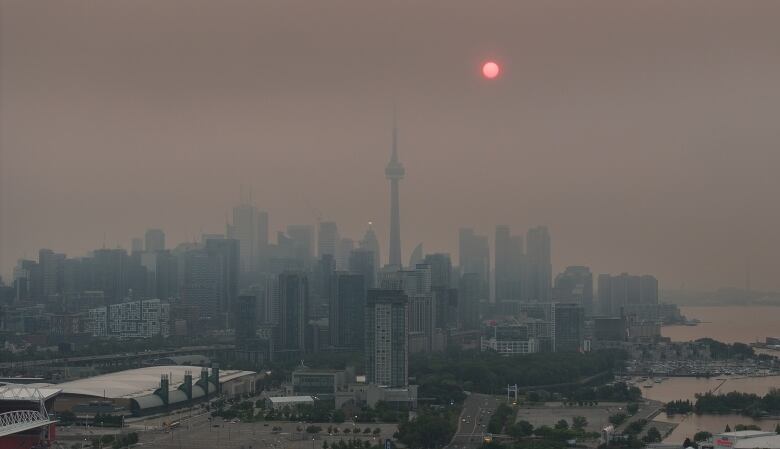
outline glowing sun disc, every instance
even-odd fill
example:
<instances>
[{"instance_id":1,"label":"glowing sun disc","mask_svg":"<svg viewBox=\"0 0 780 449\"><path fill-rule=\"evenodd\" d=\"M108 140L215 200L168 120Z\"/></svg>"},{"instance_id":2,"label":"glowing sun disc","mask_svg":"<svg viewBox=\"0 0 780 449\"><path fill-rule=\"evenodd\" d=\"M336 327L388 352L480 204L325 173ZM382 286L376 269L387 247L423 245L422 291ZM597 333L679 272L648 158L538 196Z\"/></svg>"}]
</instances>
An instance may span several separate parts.
<instances>
[{"instance_id":1,"label":"glowing sun disc","mask_svg":"<svg viewBox=\"0 0 780 449\"><path fill-rule=\"evenodd\" d=\"M498 64L492 61L487 61L482 67L482 72L485 78L489 79L493 79L497 77L500 72L500 68Z\"/></svg>"}]
</instances>

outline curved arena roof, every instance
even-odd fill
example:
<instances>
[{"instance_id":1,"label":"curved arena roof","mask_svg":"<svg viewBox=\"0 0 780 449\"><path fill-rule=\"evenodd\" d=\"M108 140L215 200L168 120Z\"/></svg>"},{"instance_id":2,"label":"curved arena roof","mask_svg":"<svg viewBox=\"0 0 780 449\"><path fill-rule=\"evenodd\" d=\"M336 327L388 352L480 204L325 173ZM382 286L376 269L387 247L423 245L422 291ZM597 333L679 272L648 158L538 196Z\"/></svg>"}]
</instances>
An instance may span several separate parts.
<instances>
[{"instance_id":1,"label":"curved arena roof","mask_svg":"<svg viewBox=\"0 0 780 449\"><path fill-rule=\"evenodd\" d=\"M153 366L117 372L56 384L56 388L61 389L62 394L67 394L111 398L134 398L149 395L159 388L161 376L166 373L169 377L169 390L176 390L184 381L184 376L187 371L192 372L194 385L200 378L201 367L192 366L168 365L166 366ZM220 383L225 382L255 373L251 371L227 370L220 370Z\"/></svg>"}]
</instances>

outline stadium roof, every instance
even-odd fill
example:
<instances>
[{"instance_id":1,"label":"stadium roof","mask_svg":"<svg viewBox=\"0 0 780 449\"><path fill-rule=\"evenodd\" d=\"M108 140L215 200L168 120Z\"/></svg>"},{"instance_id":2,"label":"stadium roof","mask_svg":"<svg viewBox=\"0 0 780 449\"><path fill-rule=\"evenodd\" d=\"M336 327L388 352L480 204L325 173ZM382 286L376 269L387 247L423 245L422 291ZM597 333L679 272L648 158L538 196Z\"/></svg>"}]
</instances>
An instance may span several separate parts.
<instances>
[{"instance_id":1,"label":"stadium roof","mask_svg":"<svg viewBox=\"0 0 780 449\"><path fill-rule=\"evenodd\" d=\"M271 402L276 404L287 403L313 402L314 400L312 396L278 396L276 397L270 397L268 398Z\"/></svg>"},{"instance_id":2,"label":"stadium roof","mask_svg":"<svg viewBox=\"0 0 780 449\"><path fill-rule=\"evenodd\" d=\"M192 366L169 365L167 366L153 366L123 371L57 384L57 388L61 389L63 394L68 394L112 398L134 398L150 394L159 388L161 376L165 374L169 376L169 389L174 390L184 382L184 376L187 371L193 372L193 383L198 381L202 367ZM225 382L248 375L256 374L252 371L220 370L220 383Z\"/></svg>"},{"instance_id":3,"label":"stadium roof","mask_svg":"<svg viewBox=\"0 0 780 449\"><path fill-rule=\"evenodd\" d=\"M0 386L0 400L12 400L35 401L46 400L60 393L61 389L52 387L41 387L19 384L5 384Z\"/></svg>"}]
</instances>

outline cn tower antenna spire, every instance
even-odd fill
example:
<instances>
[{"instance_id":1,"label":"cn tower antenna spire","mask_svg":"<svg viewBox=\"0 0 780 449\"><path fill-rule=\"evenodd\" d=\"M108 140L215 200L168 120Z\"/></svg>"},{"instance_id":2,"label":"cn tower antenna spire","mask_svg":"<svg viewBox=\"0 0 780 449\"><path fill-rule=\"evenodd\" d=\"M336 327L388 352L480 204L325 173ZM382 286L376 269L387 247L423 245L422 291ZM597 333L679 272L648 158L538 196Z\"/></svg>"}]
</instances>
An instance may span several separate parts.
<instances>
[{"instance_id":1,"label":"cn tower antenna spire","mask_svg":"<svg viewBox=\"0 0 780 449\"><path fill-rule=\"evenodd\" d=\"M399 181L405 176L405 169L398 159L397 140L397 125L396 108L394 103L393 108L392 138L391 157L385 171L386 177L390 182L391 197L390 198L390 213L391 217L390 232L389 265L399 269L402 268L400 229Z\"/></svg>"}]
</instances>

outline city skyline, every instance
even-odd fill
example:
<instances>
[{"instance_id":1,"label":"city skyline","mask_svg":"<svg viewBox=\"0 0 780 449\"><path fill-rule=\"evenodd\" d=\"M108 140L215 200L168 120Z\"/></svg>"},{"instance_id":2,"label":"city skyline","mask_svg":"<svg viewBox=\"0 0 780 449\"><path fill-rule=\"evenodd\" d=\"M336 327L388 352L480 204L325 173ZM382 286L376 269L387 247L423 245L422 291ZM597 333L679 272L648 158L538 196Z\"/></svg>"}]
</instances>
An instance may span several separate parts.
<instances>
[{"instance_id":1,"label":"city skyline","mask_svg":"<svg viewBox=\"0 0 780 449\"><path fill-rule=\"evenodd\" d=\"M544 1L479 9L457 1L447 11L430 4L409 10L390 4L368 8L345 1L343 9L312 6L314 14L302 16L285 7L237 4L228 9L205 2L185 10L154 2L90 6L89 16L67 6L8 1L2 7L1 129L0 270L6 280L19 257L33 257L41 246L74 256L99 247L127 246L148 227L163 228L171 244L222 231L241 184L254 187L256 205L269 213L273 232L293 223L316 224L317 209L345 235L357 239L372 220L386 260L389 237L388 182L380 178L387 159L390 104L399 104L400 149L409 172L402 185L402 254L408 255L420 241L428 252L448 252L457 260L457 229L468 226L489 237L498 223L521 231L543 223L556 238L552 256L555 273L570 265L589 265L594 272L654 272L667 288L711 289L744 285L748 258L753 289L780 290L774 267L780 213L772 205L779 180L770 170L778 164L773 115L780 96L774 86L780 69L770 56L779 53L774 20L780 6L766 2L747 9L726 1L634 5L605 1L598 14L583 5L560 9ZM481 63L490 58L502 64L501 76L488 82L480 76ZM469 28L456 26L464 15L470 16ZM279 35L286 36L283 50L277 46Z\"/></svg>"}]
</instances>

